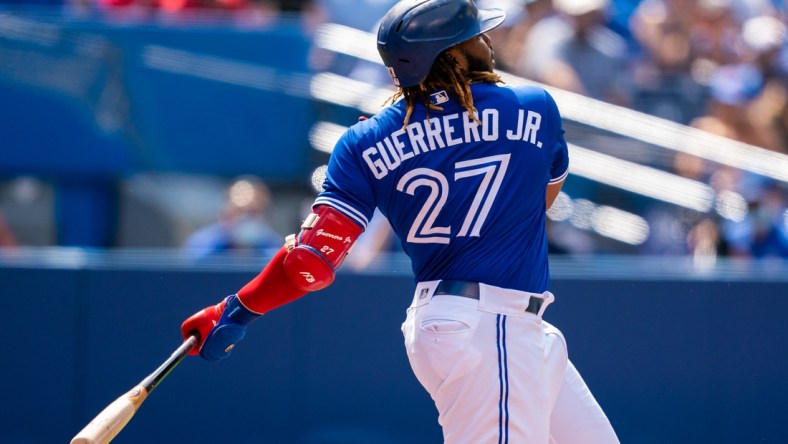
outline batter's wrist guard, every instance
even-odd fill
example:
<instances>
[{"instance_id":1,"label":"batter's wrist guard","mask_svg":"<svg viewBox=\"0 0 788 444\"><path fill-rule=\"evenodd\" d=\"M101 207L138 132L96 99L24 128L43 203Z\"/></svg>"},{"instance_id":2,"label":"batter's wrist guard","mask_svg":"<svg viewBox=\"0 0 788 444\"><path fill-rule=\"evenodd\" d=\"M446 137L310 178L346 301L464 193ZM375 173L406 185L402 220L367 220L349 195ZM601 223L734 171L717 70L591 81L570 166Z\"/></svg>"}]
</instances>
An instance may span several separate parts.
<instances>
[{"instance_id":1,"label":"batter's wrist guard","mask_svg":"<svg viewBox=\"0 0 788 444\"><path fill-rule=\"evenodd\" d=\"M226 307L217 323L205 339L200 350L200 356L207 360L212 361L220 360L229 356L230 352L240 340L244 337L247 326L261 315L250 310L244 306L236 295L231 295L226 298Z\"/></svg>"}]
</instances>

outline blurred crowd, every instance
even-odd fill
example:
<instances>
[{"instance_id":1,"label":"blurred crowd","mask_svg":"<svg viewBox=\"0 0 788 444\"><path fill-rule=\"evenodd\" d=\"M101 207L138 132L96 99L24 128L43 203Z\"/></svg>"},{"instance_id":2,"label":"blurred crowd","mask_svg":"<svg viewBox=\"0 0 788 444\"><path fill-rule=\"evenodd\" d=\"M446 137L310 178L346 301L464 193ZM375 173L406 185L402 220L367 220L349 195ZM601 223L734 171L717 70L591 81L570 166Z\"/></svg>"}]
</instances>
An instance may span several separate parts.
<instances>
[{"instance_id":1,"label":"blurred crowd","mask_svg":"<svg viewBox=\"0 0 788 444\"><path fill-rule=\"evenodd\" d=\"M788 11L782 2L767 0L645 0L631 3L631 11L622 17L620 11L626 2L612 3L608 0L481 0L485 3L515 3L506 26L494 31L497 67L506 71L556 87L681 123L688 124L728 137L775 151L788 153L788 101L785 96L788 85L788 52L786 48L786 22Z\"/></svg>"},{"instance_id":2,"label":"blurred crowd","mask_svg":"<svg viewBox=\"0 0 788 444\"><path fill-rule=\"evenodd\" d=\"M630 3L630 12L623 14L624 2L613 4L606 0L520 0L509 6L512 18L494 35L497 67L525 78L694 127L724 137L780 153L788 153L788 48L786 34L787 4L768 0L646 0ZM678 151L669 165L657 165L677 175L710 185L716 195L714 209L706 214L655 203L644 210L650 233L637 252L647 254L788 258L788 187L781 183L728 166L719 165ZM584 248L573 235L574 242L562 242L554 237L554 244L561 244L565 253Z\"/></svg>"},{"instance_id":3,"label":"blurred crowd","mask_svg":"<svg viewBox=\"0 0 788 444\"><path fill-rule=\"evenodd\" d=\"M477 0L481 7L497 7L508 11L505 23L491 32L498 69L538 82L672 121L777 153L788 154L788 3L781 0ZM649 236L635 251L641 254L788 258L788 189L785 184L677 151L670 161L656 167L708 185L715 193L714 209L705 214L655 202L640 211L649 226ZM190 16L196 12L229 14L238 25L265 26L284 14L297 14L310 32L324 22L334 22L371 32L394 0L62 0L71 9L115 19ZM555 222L550 240L553 253L603 253L607 250L583 233ZM362 61L351 66L347 59L336 58L333 66L319 66L370 82L389 85L389 78L380 66ZM231 234L219 232L230 224L232 211L229 206L214 227L200 232L187 242L210 235L230 245ZM397 248L395 243L383 241L386 235L374 234L377 240L362 242L359 264L367 263L376 250ZM19 3L25 0L0 0L0 4Z\"/></svg>"},{"instance_id":4,"label":"blurred crowd","mask_svg":"<svg viewBox=\"0 0 788 444\"><path fill-rule=\"evenodd\" d=\"M271 226L268 216L272 198L270 189L264 181L255 176L245 175L234 179L228 184L222 206L216 220L195 230L185 239L183 247L184 253L194 260L198 261L215 255L229 252L251 254L264 254L271 250L279 249L284 243L284 237Z\"/></svg>"}]
</instances>

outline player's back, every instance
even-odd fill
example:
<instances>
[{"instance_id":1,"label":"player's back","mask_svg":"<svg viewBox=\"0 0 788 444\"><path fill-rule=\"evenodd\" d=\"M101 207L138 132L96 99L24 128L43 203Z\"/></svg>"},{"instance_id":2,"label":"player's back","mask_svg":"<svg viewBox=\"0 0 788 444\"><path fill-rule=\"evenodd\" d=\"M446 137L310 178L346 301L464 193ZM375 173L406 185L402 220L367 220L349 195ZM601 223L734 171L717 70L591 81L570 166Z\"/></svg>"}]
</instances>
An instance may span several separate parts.
<instances>
[{"instance_id":1,"label":"player's back","mask_svg":"<svg viewBox=\"0 0 788 444\"><path fill-rule=\"evenodd\" d=\"M368 120L355 125L341 140L332 158L325 194L339 193L340 188L353 188L350 204L366 215L376 205L389 220L411 259L416 280L459 279L483 282L493 285L535 292L546 291L549 278L545 229L545 193L548 182L566 172L568 162L560 117L552 99L540 88L511 88L488 84L473 84L474 102L481 125L477 124L453 95L446 91L432 93L432 102L444 109L426 111L424 105L417 106L406 128L402 128L406 108L401 101Z\"/></svg>"}]
</instances>

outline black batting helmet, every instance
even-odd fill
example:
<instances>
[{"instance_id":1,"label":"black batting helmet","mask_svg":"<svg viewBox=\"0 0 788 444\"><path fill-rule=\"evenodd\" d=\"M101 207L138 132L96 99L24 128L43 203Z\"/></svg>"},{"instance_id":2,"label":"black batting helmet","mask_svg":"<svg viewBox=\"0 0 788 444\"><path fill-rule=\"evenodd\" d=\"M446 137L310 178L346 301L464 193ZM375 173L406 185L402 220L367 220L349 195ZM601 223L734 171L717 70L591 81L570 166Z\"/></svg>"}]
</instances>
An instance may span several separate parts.
<instances>
[{"instance_id":1,"label":"black batting helmet","mask_svg":"<svg viewBox=\"0 0 788 444\"><path fill-rule=\"evenodd\" d=\"M379 53L396 86L408 87L417 85L427 77L435 59L442 51L490 30L501 24L505 18L505 13L499 9L478 9L473 0L402 0L393 6L384 17L379 27L377 44Z\"/></svg>"}]
</instances>

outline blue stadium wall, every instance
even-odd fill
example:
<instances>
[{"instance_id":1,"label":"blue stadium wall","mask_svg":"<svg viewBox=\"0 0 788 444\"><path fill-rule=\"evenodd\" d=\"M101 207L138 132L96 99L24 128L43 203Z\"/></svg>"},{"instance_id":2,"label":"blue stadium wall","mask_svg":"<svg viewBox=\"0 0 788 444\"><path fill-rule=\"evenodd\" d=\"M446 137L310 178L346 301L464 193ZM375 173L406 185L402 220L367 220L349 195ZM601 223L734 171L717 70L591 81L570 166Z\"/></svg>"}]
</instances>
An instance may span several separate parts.
<instances>
[{"instance_id":1,"label":"blue stadium wall","mask_svg":"<svg viewBox=\"0 0 788 444\"><path fill-rule=\"evenodd\" d=\"M568 340L570 355L610 418L623 443L785 443L788 348L788 268L783 264L757 272L735 268L714 274L666 273L629 258L602 271L576 271L571 260L556 261L553 289L558 298L545 317L561 329ZM414 285L404 266L393 272L341 273L333 286L275 311L256 322L230 359L217 363L188 358L159 386L115 442L338 444L440 443L441 437L433 404L409 370L399 328ZM0 310L4 314L0 374L5 384L0 417L0 442L37 444L67 441L101 409L153 370L180 343L179 324L185 317L245 284L257 271L255 263L188 266L168 257L120 262L107 253L92 261L76 255L0 259Z\"/></svg>"}]
</instances>

